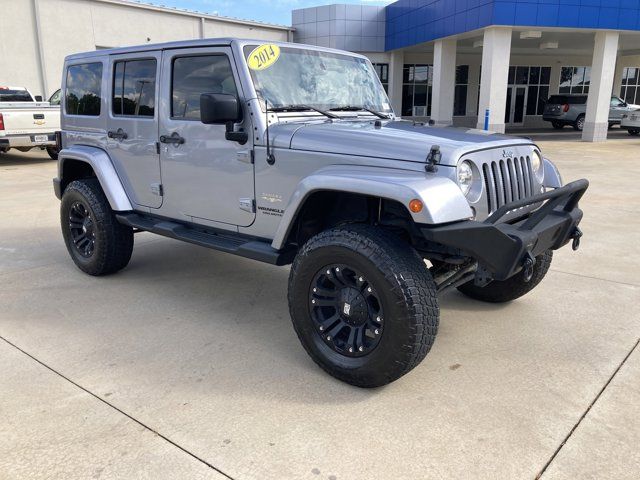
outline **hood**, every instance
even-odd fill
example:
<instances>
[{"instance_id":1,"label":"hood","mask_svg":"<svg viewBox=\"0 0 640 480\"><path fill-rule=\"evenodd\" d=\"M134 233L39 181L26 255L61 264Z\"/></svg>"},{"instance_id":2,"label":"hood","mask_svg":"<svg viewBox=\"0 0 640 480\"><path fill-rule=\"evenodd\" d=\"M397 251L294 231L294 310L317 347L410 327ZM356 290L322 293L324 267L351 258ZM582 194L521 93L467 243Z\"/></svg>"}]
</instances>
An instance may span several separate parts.
<instances>
[{"instance_id":1,"label":"hood","mask_svg":"<svg viewBox=\"0 0 640 480\"><path fill-rule=\"evenodd\" d=\"M340 120L335 122L278 124L270 128L277 140L278 146L285 147L288 139L288 148L335 154L351 155L425 163L427 155L433 145L439 145L442 153L442 165L455 166L461 155L474 150L505 147L511 145L534 144L528 139L508 136L474 129L446 127L435 127L403 120L381 121L377 127L375 121L361 121Z\"/></svg>"}]
</instances>

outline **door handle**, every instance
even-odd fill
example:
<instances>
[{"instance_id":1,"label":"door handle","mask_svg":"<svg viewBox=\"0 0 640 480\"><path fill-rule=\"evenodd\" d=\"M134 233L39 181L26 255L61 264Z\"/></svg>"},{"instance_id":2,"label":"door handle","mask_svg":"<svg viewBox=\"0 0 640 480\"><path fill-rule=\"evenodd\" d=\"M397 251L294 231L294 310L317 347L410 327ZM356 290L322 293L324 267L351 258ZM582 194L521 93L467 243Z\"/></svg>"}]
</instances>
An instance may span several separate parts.
<instances>
[{"instance_id":1,"label":"door handle","mask_svg":"<svg viewBox=\"0 0 640 480\"><path fill-rule=\"evenodd\" d=\"M161 143L169 144L180 145L185 143L185 139L178 134L177 132L173 132L170 136L162 135L159 139Z\"/></svg>"},{"instance_id":2,"label":"door handle","mask_svg":"<svg viewBox=\"0 0 640 480\"><path fill-rule=\"evenodd\" d=\"M123 140L128 138L128 137L127 133L121 128L117 128L119 129L115 131L108 131L107 134L108 138L115 139Z\"/></svg>"}]
</instances>

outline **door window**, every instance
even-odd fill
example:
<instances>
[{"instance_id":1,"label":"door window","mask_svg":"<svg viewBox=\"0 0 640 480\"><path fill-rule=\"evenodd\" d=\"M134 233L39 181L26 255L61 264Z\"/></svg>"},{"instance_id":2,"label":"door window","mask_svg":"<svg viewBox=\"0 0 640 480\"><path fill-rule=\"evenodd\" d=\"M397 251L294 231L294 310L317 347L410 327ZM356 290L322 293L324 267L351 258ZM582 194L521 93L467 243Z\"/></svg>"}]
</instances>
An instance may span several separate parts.
<instances>
[{"instance_id":1,"label":"door window","mask_svg":"<svg viewBox=\"0 0 640 480\"><path fill-rule=\"evenodd\" d=\"M611 107L622 107L625 105L623 101L620 99L616 97L612 97L610 103Z\"/></svg>"},{"instance_id":2,"label":"door window","mask_svg":"<svg viewBox=\"0 0 640 480\"><path fill-rule=\"evenodd\" d=\"M157 63L155 59L145 59L143 60L131 60L115 62L114 67L113 98L112 107L114 115L133 116L153 117L155 112L156 68Z\"/></svg>"},{"instance_id":3,"label":"door window","mask_svg":"<svg viewBox=\"0 0 640 480\"><path fill-rule=\"evenodd\" d=\"M61 91L60 89L53 93L49 99L49 102L51 106L59 106L61 102Z\"/></svg>"},{"instance_id":4,"label":"door window","mask_svg":"<svg viewBox=\"0 0 640 480\"><path fill-rule=\"evenodd\" d=\"M238 95L229 58L225 55L208 55L206 56L199 56L179 57L174 59L172 71L172 91L171 118L181 120L200 120L200 95L204 93L220 93Z\"/></svg>"}]
</instances>

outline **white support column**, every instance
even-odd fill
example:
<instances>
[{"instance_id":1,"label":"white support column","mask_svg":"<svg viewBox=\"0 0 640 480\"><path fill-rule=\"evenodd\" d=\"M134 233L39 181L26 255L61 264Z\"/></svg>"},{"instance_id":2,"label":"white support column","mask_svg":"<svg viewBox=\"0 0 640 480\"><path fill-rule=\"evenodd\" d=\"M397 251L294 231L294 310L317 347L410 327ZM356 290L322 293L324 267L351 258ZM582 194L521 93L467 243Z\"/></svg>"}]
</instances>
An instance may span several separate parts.
<instances>
[{"instance_id":1,"label":"white support column","mask_svg":"<svg viewBox=\"0 0 640 480\"><path fill-rule=\"evenodd\" d=\"M389 90L388 94L390 99L392 108L397 116L400 117L402 113L401 109L402 105L402 85L404 61L404 53L401 49L390 53L389 74Z\"/></svg>"},{"instance_id":2,"label":"white support column","mask_svg":"<svg viewBox=\"0 0 640 480\"><path fill-rule=\"evenodd\" d=\"M490 110L488 130L504 134L505 128L505 117L508 74L510 59L511 39L512 29L503 27L492 27L485 29L484 34L482 60L482 75L480 91L480 99L477 128L484 129L486 109Z\"/></svg>"},{"instance_id":3,"label":"white support column","mask_svg":"<svg viewBox=\"0 0 640 480\"><path fill-rule=\"evenodd\" d=\"M457 42L454 38L453 40L440 40L435 42L434 47L433 93L432 98L431 118L437 126L448 126L453 124L453 118L456 72L456 54Z\"/></svg>"},{"instance_id":4,"label":"white support column","mask_svg":"<svg viewBox=\"0 0 640 480\"><path fill-rule=\"evenodd\" d=\"M617 56L619 32L612 32L600 31L595 34L595 42L591 73L591 77L585 121L582 137L582 141L594 142L605 141L607 137L610 103L613 86Z\"/></svg>"},{"instance_id":5,"label":"white support column","mask_svg":"<svg viewBox=\"0 0 640 480\"><path fill-rule=\"evenodd\" d=\"M41 94L44 100L47 99L49 94L46 73L45 57L43 48L41 22L39 4L39 0L33 0L33 7L35 24L37 45L39 60L39 69L41 84Z\"/></svg>"}]
</instances>

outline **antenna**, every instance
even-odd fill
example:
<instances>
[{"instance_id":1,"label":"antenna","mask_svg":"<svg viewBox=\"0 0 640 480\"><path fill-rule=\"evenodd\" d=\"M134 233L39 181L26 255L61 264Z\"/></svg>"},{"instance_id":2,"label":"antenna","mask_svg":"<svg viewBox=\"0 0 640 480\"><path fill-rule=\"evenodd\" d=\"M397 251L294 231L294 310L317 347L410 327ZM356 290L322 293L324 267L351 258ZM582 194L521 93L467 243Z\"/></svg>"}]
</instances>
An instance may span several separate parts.
<instances>
[{"instance_id":1,"label":"antenna","mask_svg":"<svg viewBox=\"0 0 640 480\"><path fill-rule=\"evenodd\" d=\"M266 98L264 98L265 103L266 117L266 128L265 132L266 138L266 157L268 165L273 165L275 162L275 157L271 151L269 133L269 111L268 102Z\"/></svg>"}]
</instances>

